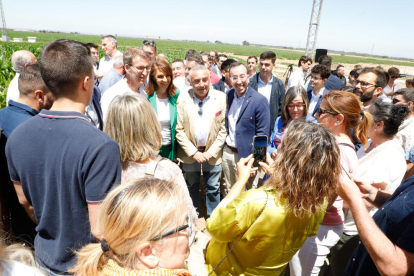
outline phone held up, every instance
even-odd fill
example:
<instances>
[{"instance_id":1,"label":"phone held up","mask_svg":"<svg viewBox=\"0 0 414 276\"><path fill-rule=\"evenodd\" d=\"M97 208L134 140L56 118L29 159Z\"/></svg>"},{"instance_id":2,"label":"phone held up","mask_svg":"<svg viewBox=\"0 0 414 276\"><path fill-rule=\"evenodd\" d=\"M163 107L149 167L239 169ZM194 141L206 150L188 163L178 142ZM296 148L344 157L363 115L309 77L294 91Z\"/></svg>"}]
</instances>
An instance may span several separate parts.
<instances>
[{"instance_id":1,"label":"phone held up","mask_svg":"<svg viewBox=\"0 0 414 276\"><path fill-rule=\"evenodd\" d=\"M258 161L259 162L266 162L266 156L268 140L268 136L264 135L260 135L262 136L254 136L253 139L253 154L254 160L253 167L259 167Z\"/></svg>"}]
</instances>

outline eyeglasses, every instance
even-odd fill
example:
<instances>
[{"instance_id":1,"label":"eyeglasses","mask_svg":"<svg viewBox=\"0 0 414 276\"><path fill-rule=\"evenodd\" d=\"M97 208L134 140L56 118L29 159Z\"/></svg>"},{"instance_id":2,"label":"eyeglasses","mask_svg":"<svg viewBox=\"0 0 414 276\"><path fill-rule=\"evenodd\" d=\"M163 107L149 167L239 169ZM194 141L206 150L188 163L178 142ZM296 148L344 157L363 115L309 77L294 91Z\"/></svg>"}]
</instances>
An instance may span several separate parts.
<instances>
[{"instance_id":1,"label":"eyeglasses","mask_svg":"<svg viewBox=\"0 0 414 276\"><path fill-rule=\"evenodd\" d=\"M156 44L154 41L150 40L144 40L142 44L144 45L148 45L155 46Z\"/></svg>"},{"instance_id":2,"label":"eyeglasses","mask_svg":"<svg viewBox=\"0 0 414 276\"><path fill-rule=\"evenodd\" d=\"M242 81L246 80L247 76L248 75L242 75L238 76L232 76L230 79L234 82L235 82L239 79Z\"/></svg>"},{"instance_id":3,"label":"eyeglasses","mask_svg":"<svg viewBox=\"0 0 414 276\"><path fill-rule=\"evenodd\" d=\"M145 69L149 72L151 70L151 66L146 66L148 67L143 66L139 66L137 67L130 64L129 64L130 66L135 68L137 70L141 72L142 70L142 73Z\"/></svg>"},{"instance_id":4,"label":"eyeglasses","mask_svg":"<svg viewBox=\"0 0 414 276\"><path fill-rule=\"evenodd\" d=\"M307 105L303 104L289 104L287 105L288 109L294 109L296 107L298 109L302 109Z\"/></svg>"},{"instance_id":5,"label":"eyeglasses","mask_svg":"<svg viewBox=\"0 0 414 276\"><path fill-rule=\"evenodd\" d=\"M391 78L395 79L399 78L399 76L391 76Z\"/></svg>"},{"instance_id":6,"label":"eyeglasses","mask_svg":"<svg viewBox=\"0 0 414 276\"><path fill-rule=\"evenodd\" d=\"M151 239L149 240L151 241L155 241L159 240L176 233L181 231L187 229L187 231L189 242L189 246L191 246L194 241L195 235L193 235L192 230L193 225L191 217L188 215L187 214L186 223L188 223L184 225L176 228L166 233Z\"/></svg>"},{"instance_id":7,"label":"eyeglasses","mask_svg":"<svg viewBox=\"0 0 414 276\"><path fill-rule=\"evenodd\" d=\"M366 87L370 85L373 86L378 87L374 84L373 84L363 81L358 80L354 80L353 83L354 86L358 85L359 83L361 87Z\"/></svg>"},{"instance_id":8,"label":"eyeglasses","mask_svg":"<svg viewBox=\"0 0 414 276\"><path fill-rule=\"evenodd\" d=\"M333 111L325 110L324 110L319 107L317 109L317 113L319 113L319 115L323 115L321 114L327 113L333 115L339 115L339 113Z\"/></svg>"},{"instance_id":9,"label":"eyeglasses","mask_svg":"<svg viewBox=\"0 0 414 276\"><path fill-rule=\"evenodd\" d=\"M310 76L312 80L316 80L317 81L323 79L316 76L312 75Z\"/></svg>"},{"instance_id":10,"label":"eyeglasses","mask_svg":"<svg viewBox=\"0 0 414 276\"><path fill-rule=\"evenodd\" d=\"M202 109L204 102L199 102L198 104L199 108L198 113L201 117L203 114L203 110Z\"/></svg>"}]
</instances>

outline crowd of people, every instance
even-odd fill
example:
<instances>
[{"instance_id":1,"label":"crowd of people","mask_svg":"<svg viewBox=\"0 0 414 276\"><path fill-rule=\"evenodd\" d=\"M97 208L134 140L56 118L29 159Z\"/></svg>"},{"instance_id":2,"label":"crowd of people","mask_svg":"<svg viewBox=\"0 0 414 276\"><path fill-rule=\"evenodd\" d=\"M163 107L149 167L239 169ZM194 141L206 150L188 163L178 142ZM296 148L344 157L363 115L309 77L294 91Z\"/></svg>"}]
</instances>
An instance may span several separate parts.
<instances>
[{"instance_id":1,"label":"crowd of people","mask_svg":"<svg viewBox=\"0 0 414 276\"><path fill-rule=\"evenodd\" d=\"M183 275L228 275L318 275L329 270L330 275L408 275L414 273L414 176L414 95L413 80L407 80L405 89L396 80L400 77L398 68L392 67L386 72L376 68L356 65L347 78L344 65L339 65L332 71L332 58L326 55L319 58L316 65L309 56L302 56L286 85L273 73L277 55L270 50L248 58L245 64L212 50L208 52L187 51L185 60L177 59L169 63L164 55L158 54L156 43L149 39L120 53L115 36L102 36L102 48L106 55L99 60L98 44L61 39L48 43L37 58L28 51L15 51L11 61L16 74L8 89L6 108L0 110L1 147L0 166L2 226L12 241L33 244L34 258L26 247L9 255L15 245L0 249L0 274L5 275ZM204 256L189 249L199 241L201 209L205 203L206 233L210 239ZM257 136L267 136L266 160L255 167L253 139ZM200 191L204 182L205 192Z\"/></svg>"}]
</instances>

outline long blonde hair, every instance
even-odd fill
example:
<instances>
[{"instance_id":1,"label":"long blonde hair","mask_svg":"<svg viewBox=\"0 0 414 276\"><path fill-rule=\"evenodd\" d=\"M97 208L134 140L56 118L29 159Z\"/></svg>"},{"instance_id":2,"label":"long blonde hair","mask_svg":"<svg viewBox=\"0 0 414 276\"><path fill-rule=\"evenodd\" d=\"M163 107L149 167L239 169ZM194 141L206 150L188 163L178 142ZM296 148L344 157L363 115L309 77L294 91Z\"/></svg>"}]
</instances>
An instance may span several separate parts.
<instances>
[{"instance_id":1,"label":"long blonde hair","mask_svg":"<svg viewBox=\"0 0 414 276\"><path fill-rule=\"evenodd\" d=\"M274 170L269 180L265 182L264 188L270 187L274 188L280 192L280 197L287 199L287 209L292 211L296 217L310 216L321 209L326 199L330 198L336 191L336 186L338 182L341 171L340 162L340 155L336 140L330 131L319 125L310 122L298 121L292 121L288 129L283 137L279 152L273 165Z\"/></svg>"},{"instance_id":2,"label":"long blonde hair","mask_svg":"<svg viewBox=\"0 0 414 276\"><path fill-rule=\"evenodd\" d=\"M107 243L110 248L108 252L103 252L101 244L97 243L87 245L80 250L77 254L78 260L77 265L70 271L81 276L93 276L102 275L100 271L105 263L110 259L114 261L123 268L136 269L136 265L140 263L136 253L138 247L153 238L161 235L170 230L180 226L180 219L185 208L176 208L181 205L181 190L176 184L162 180L153 178L146 178L118 186L108 194L103 203L99 217L99 222L100 228ZM161 247L163 240L153 242Z\"/></svg>"},{"instance_id":3,"label":"long blonde hair","mask_svg":"<svg viewBox=\"0 0 414 276\"><path fill-rule=\"evenodd\" d=\"M112 102L109 108L106 122L104 126L104 132L106 133L118 143L120 148L121 162L132 161L142 161L158 153L161 146L162 137L161 132L161 128L154 110L148 100L144 96L138 95L125 95L116 97Z\"/></svg>"}]
</instances>

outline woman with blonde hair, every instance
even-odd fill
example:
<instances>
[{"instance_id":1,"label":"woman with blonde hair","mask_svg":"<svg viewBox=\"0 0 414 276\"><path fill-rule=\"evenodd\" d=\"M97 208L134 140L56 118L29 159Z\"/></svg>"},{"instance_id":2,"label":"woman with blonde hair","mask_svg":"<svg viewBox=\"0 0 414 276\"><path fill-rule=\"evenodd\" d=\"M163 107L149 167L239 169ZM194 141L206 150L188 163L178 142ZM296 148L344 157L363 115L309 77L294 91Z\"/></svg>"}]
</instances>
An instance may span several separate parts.
<instances>
[{"instance_id":1,"label":"woman with blonde hair","mask_svg":"<svg viewBox=\"0 0 414 276\"><path fill-rule=\"evenodd\" d=\"M153 178L147 178L120 185L109 193L103 202L99 216L99 224L104 238L98 243L88 244L77 253L78 260L77 265L70 271L79 276L98 276L109 275L113 276L140 275L174 275L191 276L189 272L182 269L190 251L192 222L181 197L181 191L178 186L171 182Z\"/></svg>"},{"instance_id":2,"label":"woman with blonde hair","mask_svg":"<svg viewBox=\"0 0 414 276\"><path fill-rule=\"evenodd\" d=\"M162 142L159 155L169 159L172 161L175 157L176 149L175 132L177 120L177 107L176 103L179 95L179 90L173 85L173 73L170 64L164 60L156 60L151 69L148 83L145 90L148 95L148 99L155 111L159 122L161 126Z\"/></svg>"},{"instance_id":3,"label":"woman with blonde hair","mask_svg":"<svg viewBox=\"0 0 414 276\"><path fill-rule=\"evenodd\" d=\"M168 181L173 182L181 188L183 201L184 201L188 211L196 225L198 220L185 180L179 167L171 161L156 155L160 149L162 140L161 129L154 110L146 98L140 95L123 95L115 98L112 102L109 108L106 123L104 127L104 131L119 144L122 168L121 183L125 183L140 178L151 176Z\"/></svg>"},{"instance_id":4,"label":"woman with blonde hair","mask_svg":"<svg viewBox=\"0 0 414 276\"><path fill-rule=\"evenodd\" d=\"M335 137L340 150L340 159L341 165L345 172L351 175L355 173L358 166L358 160L354 145L351 139L351 130L353 130L354 137L365 146L368 142L368 132L372 122L372 116L368 112L364 112L360 102L356 96L348 92L331 90L328 94L323 96L323 100L315 115L319 123L330 131ZM327 210L321 225L316 236L308 238L303 246L292 259L290 263L290 275L318 275L321 267L332 246L338 242L342 234L343 229L344 215L342 210L343 206L343 200L334 193L332 198L330 199L331 207ZM326 167L321 159L321 166Z\"/></svg>"},{"instance_id":5,"label":"woman with blonde hair","mask_svg":"<svg viewBox=\"0 0 414 276\"><path fill-rule=\"evenodd\" d=\"M326 211L328 200L335 192L337 183L341 172L339 160L339 149L332 134L322 126L309 122L293 121L283 137L278 154L274 162L267 153L267 164L260 163L263 169L271 175L262 188L251 190L241 193L250 176L250 170L253 163L252 154L247 158L242 158L237 165L238 173L238 180L207 221L207 229L212 237L207 249L206 262L207 269L214 275L283 275L286 266L294 254L303 244L307 237L315 235Z\"/></svg>"}]
</instances>

